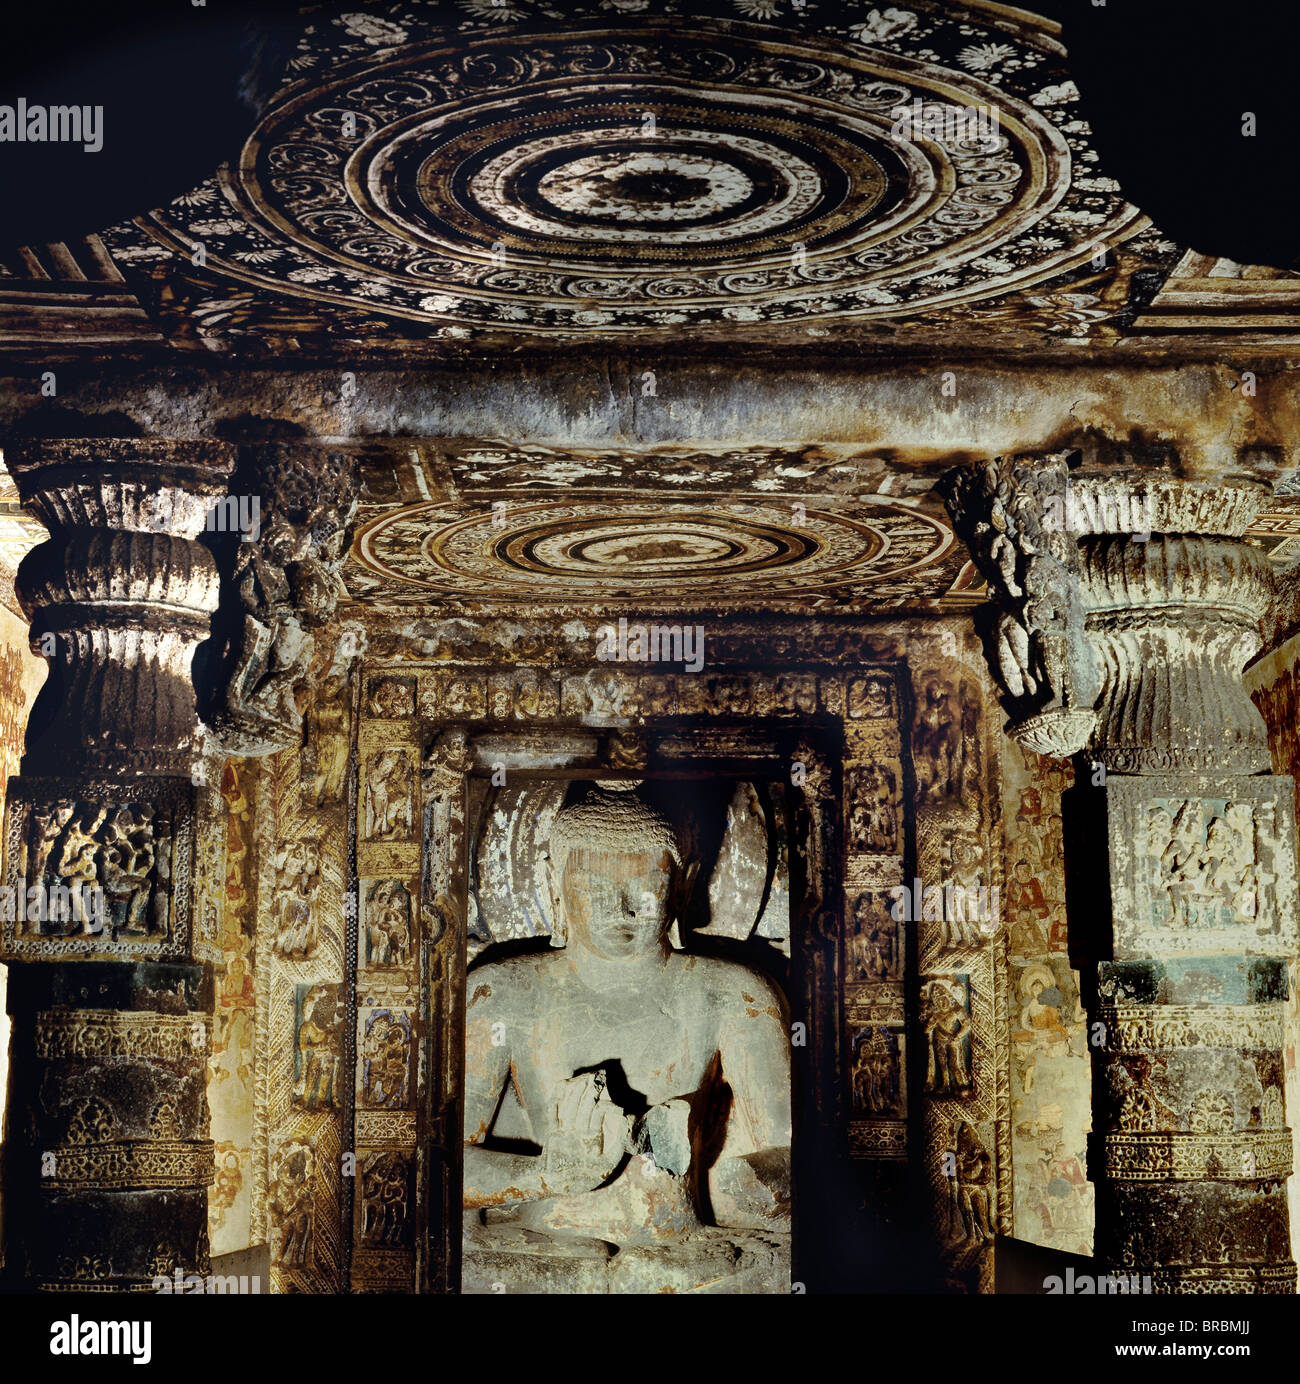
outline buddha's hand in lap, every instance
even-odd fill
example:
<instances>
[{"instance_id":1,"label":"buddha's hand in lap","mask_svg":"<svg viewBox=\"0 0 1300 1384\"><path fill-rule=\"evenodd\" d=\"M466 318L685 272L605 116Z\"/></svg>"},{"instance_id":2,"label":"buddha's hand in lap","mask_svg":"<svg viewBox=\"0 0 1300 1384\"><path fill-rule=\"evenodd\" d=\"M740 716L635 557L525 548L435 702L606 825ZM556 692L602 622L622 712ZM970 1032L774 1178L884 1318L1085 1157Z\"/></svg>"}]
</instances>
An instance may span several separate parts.
<instances>
[{"instance_id":1,"label":"buddha's hand in lap","mask_svg":"<svg viewBox=\"0 0 1300 1384\"><path fill-rule=\"evenodd\" d=\"M691 1108L687 1101L678 1098L653 1106L642 1115L636 1123L633 1140L634 1151L650 1157L658 1169L679 1177L684 1175L690 1165L691 1153L689 1125Z\"/></svg>"},{"instance_id":2,"label":"buddha's hand in lap","mask_svg":"<svg viewBox=\"0 0 1300 1384\"><path fill-rule=\"evenodd\" d=\"M566 1170L575 1181L593 1188L605 1181L617 1168L630 1151L630 1121L622 1108L607 1095L602 1073L582 1072L562 1082L556 1105L556 1123L546 1145L548 1164L555 1171Z\"/></svg>"}]
</instances>

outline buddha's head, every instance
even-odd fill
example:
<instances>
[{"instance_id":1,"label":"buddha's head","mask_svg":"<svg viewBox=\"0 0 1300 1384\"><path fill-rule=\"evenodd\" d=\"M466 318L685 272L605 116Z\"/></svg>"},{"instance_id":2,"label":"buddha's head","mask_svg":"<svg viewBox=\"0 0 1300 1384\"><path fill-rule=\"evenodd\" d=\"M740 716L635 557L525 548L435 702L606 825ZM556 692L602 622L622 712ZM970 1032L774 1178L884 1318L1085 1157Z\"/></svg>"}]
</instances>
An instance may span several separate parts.
<instances>
[{"instance_id":1,"label":"buddha's head","mask_svg":"<svg viewBox=\"0 0 1300 1384\"><path fill-rule=\"evenodd\" d=\"M548 850L557 926L555 941L591 950L608 959L628 959L662 946L675 915L684 858L677 835L669 820L632 791L612 791L597 787L580 801L565 807L556 815Z\"/></svg>"}]
</instances>

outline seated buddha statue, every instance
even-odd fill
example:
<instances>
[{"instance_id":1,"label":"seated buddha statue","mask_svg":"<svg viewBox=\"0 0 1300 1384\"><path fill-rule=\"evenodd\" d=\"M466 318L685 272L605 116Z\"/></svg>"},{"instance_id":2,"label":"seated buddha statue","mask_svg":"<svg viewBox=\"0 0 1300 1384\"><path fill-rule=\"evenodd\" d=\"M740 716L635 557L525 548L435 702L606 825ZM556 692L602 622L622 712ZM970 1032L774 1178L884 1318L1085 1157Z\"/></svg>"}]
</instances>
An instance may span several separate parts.
<instances>
[{"instance_id":1,"label":"seated buddha statue","mask_svg":"<svg viewBox=\"0 0 1300 1384\"><path fill-rule=\"evenodd\" d=\"M549 872L556 927L550 950L475 966L467 978L464 1201L467 1212L465 1291L658 1291L789 1291L790 1036L783 1000L774 986L750 966L675 949L668 940L682 894L683 856L673 825L635 792L597 786L557 815L549 845ZM502 1139L502 1126L525 1136Z\"/></svg>"}]
</instances>

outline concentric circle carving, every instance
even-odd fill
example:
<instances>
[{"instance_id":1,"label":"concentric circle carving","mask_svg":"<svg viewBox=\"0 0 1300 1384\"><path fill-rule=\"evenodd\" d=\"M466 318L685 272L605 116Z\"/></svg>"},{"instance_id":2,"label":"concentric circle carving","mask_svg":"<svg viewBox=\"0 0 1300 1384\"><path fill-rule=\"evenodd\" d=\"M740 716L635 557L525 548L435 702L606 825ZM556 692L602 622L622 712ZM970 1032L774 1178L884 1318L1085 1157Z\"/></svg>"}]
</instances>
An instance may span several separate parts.
<instances>
[{"instance_id":1,"label":"concentric circle carving","mask_svg":"<svg viewBox=\"0 0 1300 1384\"><path fill-rule=\"evenodd\" d=\"M504 514L487 509L468 514L434 502L382 514L363 527L355 542L354 555L367 570L395 583L488 600L634 600L649 597L733 602L852 590L909 574L940 559L953 544L951 532L929 516L873 505L863 517L777 504L622 502L512 504Z\"/></svg>"},{"instance_id":2,"label":"concentric circle carving","mask_svg":"<svg viewBox=\"0 0 1300 1384\"><path fill-rule=\"evenodd\" d=\"M801 227L809 236L872 221L904 168L887 148L797 124L792 115L765 114L716 103L685 103L647 82L616 103L596 101L513 113L507 118L438 138L422 123L394 138L389 130L357 156L356 179L361 201L373 189L372 214L442 248L482 252L519 263L562 261L615 271L640 263L718 262L775 250L789 255L792 235ZM653 135L639 123L650 113L656 121Z\"/></svg>"},{"instance_id":3,"label":"concentric circle carving","mask_svg":"<svg viewBox=\"0 0 1300 1384\"><path fill-rule=\"evenodd\" d=\"M285 296L433 324L455 336L479 331L576 334L913 315L1038 284L1085 263L1146 223L1095 168L1057 43L1026 16L994 6L944 4L882 10L859 1L782 16L777 7L712 0L641 7L579 0L563 16L535 3L492 6L389 6L384 18L348 15L309 28L293 66L297 76L266 112L231 174L111 239L123 260L161 258L202 242L207 269Z\"/></svg>"}]
</instances>

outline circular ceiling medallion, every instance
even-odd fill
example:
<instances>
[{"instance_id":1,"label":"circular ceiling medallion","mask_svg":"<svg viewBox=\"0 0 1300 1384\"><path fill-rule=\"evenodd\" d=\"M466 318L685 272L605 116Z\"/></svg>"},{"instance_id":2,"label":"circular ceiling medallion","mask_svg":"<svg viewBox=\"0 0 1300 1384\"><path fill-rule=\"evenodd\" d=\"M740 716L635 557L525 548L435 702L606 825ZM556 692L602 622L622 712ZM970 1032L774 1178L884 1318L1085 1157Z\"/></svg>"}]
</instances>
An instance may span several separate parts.
<instances>
[{"instance_id":1,"label":"circular ceiling medallion","mask_svg":"<svg viewBox=\"0 0 1300 1384\"><path fill-rule=\"evenodd\" d=\"M292 65L294 77L266 112L229 175L109 238L124 261L203 251L207 271L302 301L422 323L453 336L505 332L613 335L682 327L908 316L1028 287L1093 261L1097 251L1146 225L1097 169L1055 39L1028 16L1000 6L929 4L884 9L856 0L781 15L778 5L719 0L649 5L580 0L560 12L530 0L343 14L310 27Z\"/></svg>"},{"instance_id":2,"label":"circular ceiling medallion","mask_svg":"<svg viewBox=\"0 0 1300 1384\"><path fill-rule=\"evenodd\" d=\"M775 251L788 255L797 232L813 240L871 221L903 185L903 165L883 142L851 139L761 112L715 104L683 104L668 90L643 81L617 102L556 96L514 113L508 119L438 139L425 125L362 150L353 168L359 200L377 221L450 251L454 246L522 264L562 262L626 272L630 267L697 262L722 264ZM654 113L653 130L639 124L647 113Z\"/></svg>"},{"instance_id":3,"label":"circular ceiling medallion","mask_svg":"<svg viewBox=\"0 0 1300 1384\"><path fill-rule=\"evenodd\" d=\"M435 502L384 513L364 526L355 538L354 557L370 572L397 584L482 600L592 602L656 599L743 603L880 583L938 561L952 545L952 534L942 523L915 512L871 505L864 518L781 504L613 502L527 503L469 513Z\"/></svg>"}]
</instances>

